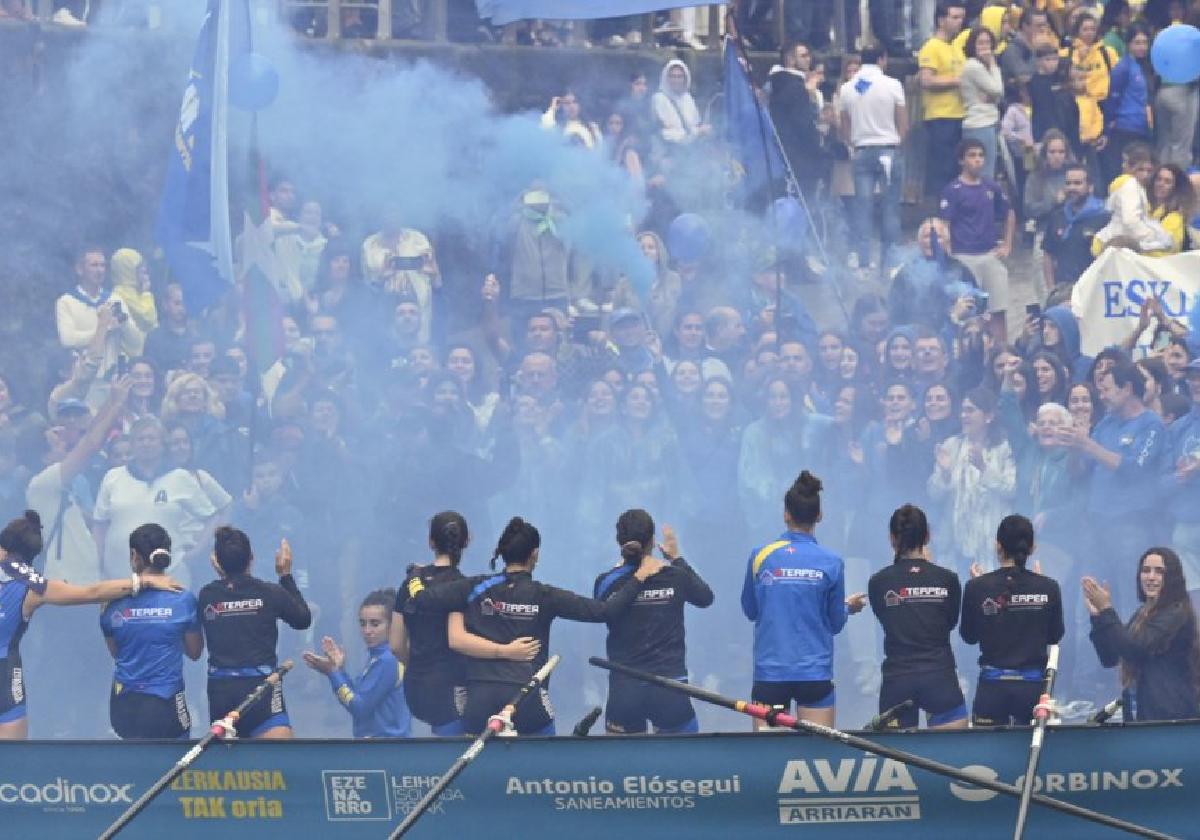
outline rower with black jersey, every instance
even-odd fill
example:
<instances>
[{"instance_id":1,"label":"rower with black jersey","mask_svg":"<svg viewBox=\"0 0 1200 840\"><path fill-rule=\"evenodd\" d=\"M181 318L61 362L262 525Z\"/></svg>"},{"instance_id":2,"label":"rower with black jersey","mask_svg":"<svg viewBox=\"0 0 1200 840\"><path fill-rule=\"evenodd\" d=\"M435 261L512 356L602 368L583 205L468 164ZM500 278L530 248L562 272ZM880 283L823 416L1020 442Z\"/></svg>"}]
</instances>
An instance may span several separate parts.
<instances>
[{"instance_id":1,"label":"rower with black jersey","mask_svg":"<svg viewBox=\"0 0 1200 840\"><path fill-rule=\"evenodd\" d=\"M1001 522L997 531L997 553L1001 568L986 574L973 565L973 578L965 587L960 632L967 644L980 644L980 676L972 710L974 726L1029 725L1042 691L1048 646L1058 643L1065 634L1060 589L1053 579L1026 569L1027 560L1035 549L1033 525L1026 517L1011 514Z\"/></svg>"},{"instance_id":2,"label":"rower with black jersey","mask_svg":"<svg viewBox=\"0 0 1200 840\"><path fill-rule=\"evenodd\" d=\"M631 608L608 619L607 659L686 683L684 606L686 602L702 608L714 603L713 591L679 554L678 540L670 526L664 526L660 550L669 564L647 579ZM620 734L645 733L648 720L658 734L698 733L698 723L689 697L610 671L608 700L605 715L607 732ZM643 558L651 554L655 544L655 524L649 513L641 509L630 509L621 514L616 525L616 539L621 548L622 563L597 577L594 588L595 599L604 601L639 568Z\"/></svg>"},{"instance_id":3,"label":"rower with black jersey","mask_svg":"<svg viewBox=\"0 0 1200 840\"><path fill-rule=\"evenodd\" d=\"M894 512L889 521L890 540L896 554L892 564L871 576L868 589L870 606L883 627L885 656L879 702L880 712L912 700L912 704L889 719L887 728L909 729L918 727L920 709L925 711L927 726L932 729L966 728L968 712L959 683L949 637L958 621L962 590L956 573L928 561L929 526L923 510L912 505L905 505Z\"/></svg>"},{"instance_id":4,"label":"rower with black jersey","mask_svg":"<svg viewBox=\"0 0 1200 840\"><path fill-rule=\"evenodd\" d=\"M475 653L467 652L467 695L462 720L467 733L480 734L491 716L496 715L548 660L550 626L555 618L602 624L629 607L642 590L645 579L662 569L663 564L651 557L645 558L630 578L618 584L612 596L601 602L535 580L532 574L540 559L540 533L533 525L515 516L502 533L491 563L503 559L503 572L425 586L419 577L409 578L405 614L463 612L466 633L482 642ZM556 732L547 684L542 685L537 696L517 709L512 721L519 734L552 735ZM504 650L530 638L537 642L532 660L510 658Z\"/></svg>"}]
</instances>

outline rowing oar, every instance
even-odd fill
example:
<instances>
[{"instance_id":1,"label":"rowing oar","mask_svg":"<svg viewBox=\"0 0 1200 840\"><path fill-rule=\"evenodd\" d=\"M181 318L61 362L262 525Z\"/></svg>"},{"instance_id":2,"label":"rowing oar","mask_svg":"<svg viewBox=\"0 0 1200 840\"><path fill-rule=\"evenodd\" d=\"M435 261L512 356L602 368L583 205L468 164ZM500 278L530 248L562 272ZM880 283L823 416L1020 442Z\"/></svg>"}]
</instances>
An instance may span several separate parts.
<instances>
[{"instance_id":1,"label":"rowing oar","mask_svg":"<svg viewBox=\"0 0 1200 840\"><path fill-rule=\"evenodd\" d=\"M395 840L405 835L450 784L482 751L487 742L511 725L512 718L519 706L533 693L543 685L560 660L559 655L552 655L545 664L501 711L490 718L485 729L430 789L389 836L389 840Z\"/></svg>"},{"instance_id":2,"label":"rowing oar","mask_svg":"<svg viewBox=\"0 0 1200 840\"><path fill-rule=\"evenodd\" d=\"M1059 646L1055 644L1049 647L1045 676L1044 689L1034 711L1033 731L1027 765L1023 779L1017 819L1014 832L1014 840L1022 840L1035 781L1035 777L1052 702L1052 696L1058 668Z\"/></svg>"},{"instance_id":3,"label":"rowing oar","mask_svg":"<svg viewBox=\"0 0 1200 840\"><path fill-rule=\"evenodd\" d=\"M109 840L114 837L123 829L184 771L188 768L215 739L236 736L236 725L241 716L269 690L273 689L293 666L292 660L287 660L275 668L240 704L225 717L211 724L209 732L193 746L162 776L104 831L99 840Z\"/></svg>"},{"instance_id":4,"label":"rowing oar","mask_svg":"<svg viewBox=\"0 0 1200 840\"><path fill-rule=\"evenodd\" d=\"M659 676L593 656L588 662L598 667L617 672L671 690L686 694L696 699L762 720L773 726L780 726L821 736L859 750L895 760L964 783L1019 798L1022 792L1015 786L975 776L949 765L911 753L887 747L843 731L797 718L790 714L760 704L732 699L696 686ZM1157 840L1179 840L1169 835L1070 803L1034 793L1031 801L1061 812L1133 834Z\"/></svg>"}]
</instances>

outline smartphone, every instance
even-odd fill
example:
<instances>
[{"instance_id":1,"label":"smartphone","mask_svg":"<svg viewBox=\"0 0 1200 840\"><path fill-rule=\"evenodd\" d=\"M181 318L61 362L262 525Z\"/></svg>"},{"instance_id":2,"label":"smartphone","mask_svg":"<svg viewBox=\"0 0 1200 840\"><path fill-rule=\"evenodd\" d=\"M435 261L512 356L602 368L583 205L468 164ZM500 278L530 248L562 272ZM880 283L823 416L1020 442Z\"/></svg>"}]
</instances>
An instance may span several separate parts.
<instances>
[{"instance_id":1,"label":"smartphone","mask_svg":"<svg viewBox=\"0 0 1200 840\"><path fill-rule=\"evenodd\" d=\"M400 271L417 271L422 269L425 264L425 257L420 255L407 257L397 256L390 257L389 264L389 270Z\"/></svg>"},{"instance_id":2,"label":"smartphone","mask_svg":"<svg viewBox=\"0 0 1200 840\"><path fill-rule=\"evenodd\" d=\"M116 366L116 373L118 377L122 377L128 374L130 366L128 356L124 354L120 354L117 359Z\"/></svg>"},{"instance_id":3,"label":"smartphone","mask_svg":"<svg viewBox=\"0 0 1200 840\"><path fill-rule=\"evenodd\" d=\"M1040 304L1035 303L1026 305L1025 309L1027 317L1040 318L1042 313L1042 309Z\"/></svg>"}]
</instances>

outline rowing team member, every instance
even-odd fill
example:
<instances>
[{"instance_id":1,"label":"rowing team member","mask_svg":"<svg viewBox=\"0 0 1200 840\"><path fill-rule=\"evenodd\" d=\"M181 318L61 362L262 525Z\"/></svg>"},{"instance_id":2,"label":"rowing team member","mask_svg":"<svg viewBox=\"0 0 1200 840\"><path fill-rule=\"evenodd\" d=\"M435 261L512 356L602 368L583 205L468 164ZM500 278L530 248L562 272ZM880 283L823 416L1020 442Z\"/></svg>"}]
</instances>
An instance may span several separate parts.
<instances>
[{"instance_id":1,"label":"rowing team member","mask_svg":"<svg viewBox=\"0 0 1200 840\"><path fill-rule=\"evenodd\" d=\"M960 634L967 643L980 645L980 675L972 709L973 724L980 726L1009 725L1029 725L1043 689L1047 662L1047 645L1059 643L1065 631L1059 586L1054 580L1026 568L1027 559L1035 551L1034 528L1029 519L1019 515L1009 515L1002 520L996 533L996 549L1000 567L985 575L977 564L972 564L972 577L964 591Z\"/></svg>"},{"instance_id":2,"label":"rowing team member","mask_svg":"<svg viewBox=\"0 0 1200 840\"><path fill-rule=\"evenodd\" d=\"M33 569L33 562L43 550L41 521L37 513L29 509L23 516L8 523L0 533L0 637L0 718L0 740L21 740L28 737L27 709L19 644L35 611L43 604L64 605L96 604L139 593L144 588L180 591L182 586L165 575L143 575L135 573L128 579L110 580L84 586L44 578Z\"/></svg>"},{"instance_id":3,"label":"rowing team member","mask_svg":"<svg viewBox=\"0 0 1200 840\"><path fill-rule=\"evenodd\" d=\"M831 727L835 721L836 692L832 680L833 638L844 627L848 615L862 611L867 597L862 592L846 598L842 558L818 544L812 533L821 518L821 481L805 469L784 496L784 520L787 530L779 539L751 553L741 597L743 612L754 624L754 665L753 702L788 712L794 700L799 718ZM755 720L756 729L766 725Z\"/></svg>"},{"instance_id":4,"label":"rowing team member","mask_svg":"<svg viewBox=\"0 0 1200 840\"><path fill-rule=\"evenodd\" d=\"M925 512L912 505L905 505L894 512L889 521L890 540L896 555L892 564L872 575L868 588L870 606L884 629L884 657L879 703L880 714L911 699L912 705L885 722L888 728L917 728L920 710L926 711L926 722L930 729L959 729L967 726L967 709L957 675L950 636L958 622L962 592L956 573L928 561L930 533Z\"/></svg>"},{"instance_id":5,"label":"rowing team member","mask_svg":"<svg viewBox=\"0 0 1200 840\"><path fill-rule=\"evenodd\" d=\"M110 721L114 731L123 739L186 738L190 733L191 722L184 690L182 655L194 661L200 657L204 647L197 598L191 592L145 587L141 591L111 602L102 609L100 623L107 646L116 663L110 699ZM172 560L170 535L161 525L151 523L138 526L129 536L130 562L133 572L148 584L162 579Z\"/></svg>"},{"instance_id":6,"label":"rowing team member","mask_svg":"<svg viewBox=\"0 0 1200 840\"><path fill-rule=\"evenodd\" d=\"M594 623L606 622L628 608L642 590L645 580L665 566L651 555L643 555L636 570L615 583L605 601L594 600L534 580L532 575L540 556L540 533L533 525L516 516L505 527L492 558L493 569L498 559L503 559L503 570L500 574L474 576L427 587L419 575L408 578L408 597L403 607L406 613L462 611L466 631L478 640L479 648L471 651L466 663L466 699L462 720L466 733L480 733L491 716L499 712L547 661L550 625L556 617ZM537 695L518 709L513 722L519 733L551 735L556 731L548 697L548 686L543 686ZM500 658L506 645L523 638L533 638L538 644L537 651L530 661Z\"/></svg>"},{"instance_id":7,"label":"rowing team member","mask_svg":"<svg viewBox=\"0 0 1200 840\"><path fill-rule=\"evenodd\" d=\"M667 564L647 578L632 607L608 618L607 658L612 661L680 681L687 682L684 606L686 602L705 609L715 601L712 590L680 555L675 531L665 525L660 550ZM700 729L689 697L610 670L605 729L611 733L645 733L648 720L659 734L697 733ZM610 597L617 587L638 571L655 546L655 522L644 509L625 510L616 523L616 539L622 555L621 565L597 577L594 587L595 599L602 601Z\"/></svg>"},{"instance_id":8,"label":"rowing team member","mask_svg":"<svg viewBox=\"0 0 1200 840\"><path fill-rule=\"evenodd\" d=\"M396 595L389 636L391 652L401 661L406 663L405 694L413 716L429 725L434 735L444 737L464 734L462 719L467 695L467 661L465 655L475 651L480 657L525 662L531 661L541 647L531 636L520 636L503 645L467 633L462 612L417 612L407 609L410 592L463 580L459 566L463 551L469 543L468 525L462 515L454 511L442 511L430 520L428 543L435 556L433 563L424 566L410 565L405 580Z\"/></svg>"},{"instance_id":9,"label":"rowing team member","mask_svg":"<svg viewBox=\"0 0 1200 840\"><path fill-rule=\"evenodd\" d=\"M411 728L411 716L405 699L403 666L392 653L388 644L391 613L396 596L395 589L374 590L363 600L359 612L360 631L367 648L367 663L361 676L356 680L350 678L344 669L345 653L335 640L327 636L322 641L323 656L310 651L303 653L306 664L327 676L338 700L351 715L353 738L409 737Z\"/></svg>"},{"instance_id":10,"label":"rowing team member","mask_svg":"<svg viewBox=\"0 0 1200 840\"><path fill-rule=\"evenodd\" d=\"M249 574L254 557L247 534L235 528L223 526L215 531L212 564L220 578L204 586L199 595L199 604L208 651L208 701L211 720L219 720L237 707L277 666L278 620L298 630L308 629L312 621L311 612L292 575L292 553L287 540L282 540L274 559L279 584L264 581ZM276 681L271 690L242 714L238 724L239 736L253 738L276 739L292 738L292 732L280 681Z\"/></svg>"}]
</instances>

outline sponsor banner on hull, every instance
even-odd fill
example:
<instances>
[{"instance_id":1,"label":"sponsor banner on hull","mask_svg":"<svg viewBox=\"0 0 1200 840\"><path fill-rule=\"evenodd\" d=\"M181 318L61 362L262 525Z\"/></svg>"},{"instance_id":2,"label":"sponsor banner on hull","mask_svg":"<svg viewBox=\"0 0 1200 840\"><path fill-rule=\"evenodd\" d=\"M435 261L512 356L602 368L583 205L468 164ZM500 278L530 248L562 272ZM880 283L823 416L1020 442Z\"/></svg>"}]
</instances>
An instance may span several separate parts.
<instances>
[{"instance_id":1,"label":"sponsor banner on hull","mask_svg":"<svg viewBox=\"0 0 1200 840\"><path fill-rule=\"evenodd\" d=\"M1009 837L1016 810L1014 799L814 737L771 733L676 737L639 736L495 740L442 795L412 833L417 838L467 837L485 824L493 835L532 838L647 836L702 838L756 837L857 838ZM466 741L459 740L239 742L212 746L131 825L129 836L185 838L375 838L409 812L461 752ZM1060 727L1049 729L1034 789L1178 836L1195 836L1195 801L1200 778L1199 723L1099 728ZM181 755L179 743L0 742L0 808L6 837L95 837ZM878 742L963 768L977 777L1019 783L1027 757L1029 730L878 734ZM1118 837L1104 828L1034 806L1028 834L1058 839Z\"/></svg>"}]
</instances>

